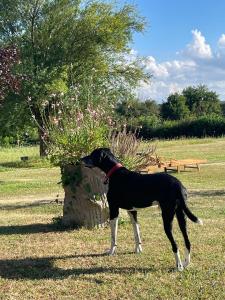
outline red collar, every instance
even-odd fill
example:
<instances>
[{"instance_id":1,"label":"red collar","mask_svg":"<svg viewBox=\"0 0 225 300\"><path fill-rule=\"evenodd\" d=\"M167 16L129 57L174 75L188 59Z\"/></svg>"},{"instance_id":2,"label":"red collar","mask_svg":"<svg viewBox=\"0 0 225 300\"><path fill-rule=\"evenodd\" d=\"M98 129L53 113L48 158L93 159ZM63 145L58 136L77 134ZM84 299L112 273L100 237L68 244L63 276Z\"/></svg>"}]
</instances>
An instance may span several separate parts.
<instances>
[{"instance_id":1,"label":"red collar","mask_svg":"<svg viewBox=\"0 0 225 300\"><path fill-rule=\"evenodd\" d=\"M113 168L109 170L109 171L106 175L106 177L104 183L107 184L109 179L115 171L124 166L121 165L123 164L117 163Z\"/></svg>"}]
</instances>

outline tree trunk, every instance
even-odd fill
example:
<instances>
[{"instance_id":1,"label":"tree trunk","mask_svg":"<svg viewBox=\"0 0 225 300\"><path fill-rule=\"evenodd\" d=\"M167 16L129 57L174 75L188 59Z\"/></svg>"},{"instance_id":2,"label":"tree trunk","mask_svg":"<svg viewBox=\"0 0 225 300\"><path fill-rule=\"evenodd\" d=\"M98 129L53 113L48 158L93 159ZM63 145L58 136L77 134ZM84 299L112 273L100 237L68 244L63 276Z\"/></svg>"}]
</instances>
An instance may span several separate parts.
<instances>
[{"instance_id":1,"label":"tree trunk","mask_svg":"<svg viewBox=\"0 0 225 300\"><path fill-rule=\"evenodd\" d=\"M65 195L63 213L63 224L69 226L83 226L89 229L97 227L97 228L106 226L108 224L109 212L108 208L107 203L106 195L108 187L103 183L104 179L104 174L96 168L92 169L89 169L81 165L66 165L62 170L62 178L64 185Z\"/></svg>"},{"instance_id":2,"label":"tree trunk","mask_svg":"<svg viewBox=\"0 0 225 300\"><path fill-rule=\"evenodd\" d=\"M38 127L39 143L39 151L40 157L45 157L47 154L47 146L45 140L46 142L46 135L43 129L44 128L43 119L41 115L39 107L33 103L30 106L31 111L32 113L35 117L36 122L38 123Z\"/></svg>"},{"instance_id":3,"label":"tree trunk","mask_svg":"<svg viewBox=\"0 0 225 300\"><path fill-rule=\"evenodd\" d=\"M40 145L39 152L41 157L43 157L47 155L47 147L45 141L44 142L45 137L44 133L39 127L38 133L39 131L39 141Z\"/></svg>"}]
</instances>

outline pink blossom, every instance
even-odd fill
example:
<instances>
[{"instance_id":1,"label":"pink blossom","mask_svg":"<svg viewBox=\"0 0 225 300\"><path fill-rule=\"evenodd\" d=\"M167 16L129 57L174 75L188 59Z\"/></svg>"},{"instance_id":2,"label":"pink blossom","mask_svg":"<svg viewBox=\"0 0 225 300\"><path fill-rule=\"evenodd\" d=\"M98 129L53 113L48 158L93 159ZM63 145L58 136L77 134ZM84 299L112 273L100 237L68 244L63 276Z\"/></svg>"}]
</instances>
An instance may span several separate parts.
<instances>
[{"instance_id":1,"label":"pink blossom","mask_svg":"<svg viewBox=\"0 0 225 300\"><path fill-rule=\"evenodd\" d=\"M52 120L53 124L58 125L59 121L56 117L53 117Z\"/></svg>"}]
</instances>

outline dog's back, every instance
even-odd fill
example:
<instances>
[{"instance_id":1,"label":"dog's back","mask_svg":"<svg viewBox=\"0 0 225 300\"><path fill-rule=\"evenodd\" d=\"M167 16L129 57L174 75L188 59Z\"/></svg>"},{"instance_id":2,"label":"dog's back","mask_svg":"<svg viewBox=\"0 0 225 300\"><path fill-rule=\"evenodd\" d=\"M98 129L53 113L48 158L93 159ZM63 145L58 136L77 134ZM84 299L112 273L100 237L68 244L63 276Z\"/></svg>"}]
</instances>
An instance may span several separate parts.
<instances>
[{"instance_id":1,"label":"dog's back","mask_svg":"<svg viewBox=\"0 0 225 300\"><path fill-rule=\"evenodd\" d=\"M180 181L176 178L170 175L165 173L147 174L141 174L127 170L126 168L120 168L111 178L109 185L108 197L113 199L111 200L121 202L120 205L121 208L126 208L132 206L139 208L151 206L154 201L158 201L160 205L167 201L172 197L174 199L175 194L179 194L179 190L185 189L184 188Z\"/></svg>"}]
</instances>

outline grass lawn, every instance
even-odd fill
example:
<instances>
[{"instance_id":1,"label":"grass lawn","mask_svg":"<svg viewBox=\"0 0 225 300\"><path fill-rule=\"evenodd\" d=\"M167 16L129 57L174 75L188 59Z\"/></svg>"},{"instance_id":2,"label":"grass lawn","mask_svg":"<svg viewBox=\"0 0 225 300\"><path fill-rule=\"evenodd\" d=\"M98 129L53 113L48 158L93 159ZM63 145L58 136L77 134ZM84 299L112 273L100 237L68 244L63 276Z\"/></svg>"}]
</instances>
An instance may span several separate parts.
<instances>
[{"instance_id":1,"label":"grass lawn","mask_svg":"<svg viewBox=\"0 0 225 300\"><path fill-rule=\"evenodd\" d=\"M39 150L37 146L33 147L18 147L3 149L5 148L0 148L0 200L22 200L30 198L35 200L40 199L45 199L54 198L59 193L63 196L63 191L61 185L56 184L60 181L60 169L52 166L48 160L39 158ZM19 157L28 156L28 161L23 162Z\"/></svg>"},{"instance_id":2,"label":"grass lawn","mask_svg":"<svg viewBox=\"0 0 225 300\"><path fill-rule=\"evenodd\" d=\"M170 245L164 233L159 209L155 207L140 211L139 215L144 251L140 256L133 253L134 245L132 229L127 219L119 226L118 249L117 255L112 258L101 254L109 247L109 228L92 230L81 229L77 230L64 230L52 219L62 215L62 206L53 201L57 193L63 198L63 191L57 183L60 179L60 172L58 168L51 167L49 163L38 159L38 151L37 147L10 149L0 149L0 299L4 300L11 299L111 299L197 299L224 299L225 289L224 229L225 222L225 138L216 139L159 141L157 147L159 155L170 158L206 158L209 164L202 167L200 173L193 170L174 175L179 177L189 190L189 206L194 213L204 221L204 227L188 222L189 234L193 249L191 265L181 273L174 270L174 260ZM174 234L180 246L180 250L183 256L183 241L175 220L174 225ZM24 165L19 161L22 155L28 155L30 159L29 165Z\"/></svg>"}]
</instances>

